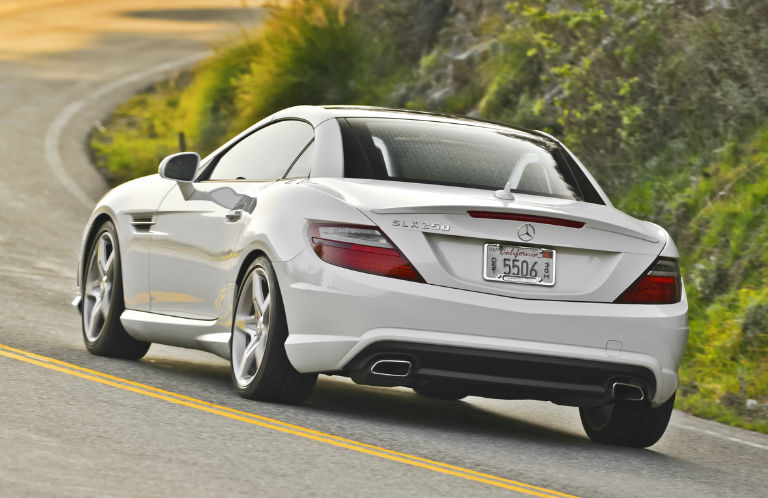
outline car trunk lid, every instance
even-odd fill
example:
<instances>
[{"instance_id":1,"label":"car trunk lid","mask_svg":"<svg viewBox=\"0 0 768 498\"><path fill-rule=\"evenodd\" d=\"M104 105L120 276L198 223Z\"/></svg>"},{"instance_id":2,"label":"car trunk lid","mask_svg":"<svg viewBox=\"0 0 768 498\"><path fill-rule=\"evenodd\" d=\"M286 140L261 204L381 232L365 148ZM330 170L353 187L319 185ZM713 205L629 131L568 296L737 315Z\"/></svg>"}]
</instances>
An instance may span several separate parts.
<instances>
[{"instance_id":1,"label":"car trunk lid","mask_svg":"<svg viewBox=\"0 0 768 498\"><path fill-rule=\"evenodd\" d=\"M498 199L491 190L382 180L324 178L311 180L314 186L342 199L366 214L392 240L430 284L520 298L572 301L612 302L653 263L666 242L664 231L650 223L635 219L610 206L551 197L515 194L514 200ZM486 280L483 276L487 244L554 251L556 272L553 285L533 285L524 283ZM521 238L520 230L528 224L532 233Z\"/></svg>"}]
</instances>

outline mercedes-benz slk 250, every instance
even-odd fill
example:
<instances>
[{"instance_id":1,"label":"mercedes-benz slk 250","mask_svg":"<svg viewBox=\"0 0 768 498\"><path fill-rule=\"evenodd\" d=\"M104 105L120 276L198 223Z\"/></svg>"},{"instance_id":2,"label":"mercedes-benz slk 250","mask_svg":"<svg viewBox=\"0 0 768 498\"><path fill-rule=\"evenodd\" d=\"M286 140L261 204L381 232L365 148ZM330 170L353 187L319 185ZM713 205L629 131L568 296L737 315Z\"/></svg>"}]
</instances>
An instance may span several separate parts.
<instances>
[{"instance_id":1,"label":"mercedes-benz slk 250","mask_svg":"<svg viewBox=\"0 0 768 498\"><path fill-rule=\"evenodd\" d=\"M674 242L663 228L619 212L581 162L560 141L545 133L460 117L380 108L299 106L280 111L253 125L204 159L192 151L171 155L160 164L159 173L119 185L98 202L84 230L78 279L84 341L91 353L122 358L141 358L152 342L205 350L231 360L233 386L247 398L297 403L309 396L318 374L344 375L361 384L410 387L420 395L453 400L469 395L508 399L537 399L579 407L584 428L592 440L632 446L650 446L660 438L668 424L678 383L677 372L688 335L687 304Z\"/></svg>"}]
</instances>

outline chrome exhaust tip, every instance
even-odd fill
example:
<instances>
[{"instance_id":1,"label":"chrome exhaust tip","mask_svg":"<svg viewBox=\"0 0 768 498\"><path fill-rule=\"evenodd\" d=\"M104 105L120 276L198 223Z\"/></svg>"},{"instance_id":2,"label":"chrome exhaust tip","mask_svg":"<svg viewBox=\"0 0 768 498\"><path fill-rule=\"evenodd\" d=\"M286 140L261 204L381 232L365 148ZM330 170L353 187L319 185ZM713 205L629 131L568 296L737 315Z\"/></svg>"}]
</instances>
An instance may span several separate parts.
<instances>
[{"instance_id":1,"label":"chrome exhaust tip","mask_svg":"<svg viewBox=\"0 0 768 498\"><path fill-rule=\"evenodd\" d=\"M612 395L614 399L633 401L641 401L645 399L645 394L643 388L638 385L620 382L614 382L612 385Z\"/></svg>"},{"instance_id":2,"label":"chrome exhaust tip","mask_svg":"<svg viewBox=\"0 0 768 498\"><path fill-rule=\"evenodd\" d=\"M412 365L410 361L404 360L379 360L374 362L370 369L371 374L394 377L407 377L411 372Z\"/></svg>"}]
</instances>

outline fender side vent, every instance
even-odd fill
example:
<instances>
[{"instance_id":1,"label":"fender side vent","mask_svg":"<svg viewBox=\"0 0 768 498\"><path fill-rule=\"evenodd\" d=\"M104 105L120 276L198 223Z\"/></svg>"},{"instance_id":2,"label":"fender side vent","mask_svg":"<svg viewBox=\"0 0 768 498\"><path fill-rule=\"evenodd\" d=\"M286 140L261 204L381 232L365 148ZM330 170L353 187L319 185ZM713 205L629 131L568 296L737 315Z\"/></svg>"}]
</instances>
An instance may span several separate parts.
<instances>
[{"instance_id":1,"label":"fender side vent","mask_svg":"<svg viewBox=\"0 0 768 498\"><path fill-rule=\"evenodd\" d=\"M142 214L138 215L132 215L132 219L131 224L135 231L141 233L146 233L150 232L151 228L155 223L152 215L147 215Z\"/></svg>"}]
</instances>

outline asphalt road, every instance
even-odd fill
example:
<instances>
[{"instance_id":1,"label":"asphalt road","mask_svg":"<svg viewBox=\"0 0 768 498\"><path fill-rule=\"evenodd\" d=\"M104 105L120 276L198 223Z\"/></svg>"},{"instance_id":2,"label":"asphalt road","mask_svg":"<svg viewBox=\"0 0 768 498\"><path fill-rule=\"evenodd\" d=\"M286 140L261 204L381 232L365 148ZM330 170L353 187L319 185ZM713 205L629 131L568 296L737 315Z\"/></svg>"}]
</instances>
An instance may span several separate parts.
<instances>
[{"instance_id":1,"label":"asphalt road","mask_svg":"<svg viewBox=\"0 0 768 498\"><path fill-rule=\"evenodd\" d=\"M291 407L243 400L231 389L227 363L208 354L154 345L143 361L129 362L90 356L82 345L79 318L69 304L73 296L77 248L89 207L107 188L90 166L83 146L87 132L108 110L138 89L198 57L212 42L258 20L258 15L243 13L240 1L170 0L165 2L100 0L0 0L0 385L0 496L504 496L628 496L755 497L768 495L768 437L706 421L676 411L662 442L645 451L592 444L583 434L576 409L538 402L507 402L473 398L453 403L421 399L407 390L361 387L340 379L323 377L305 406Z\"/></svg>"}]
</instances>

